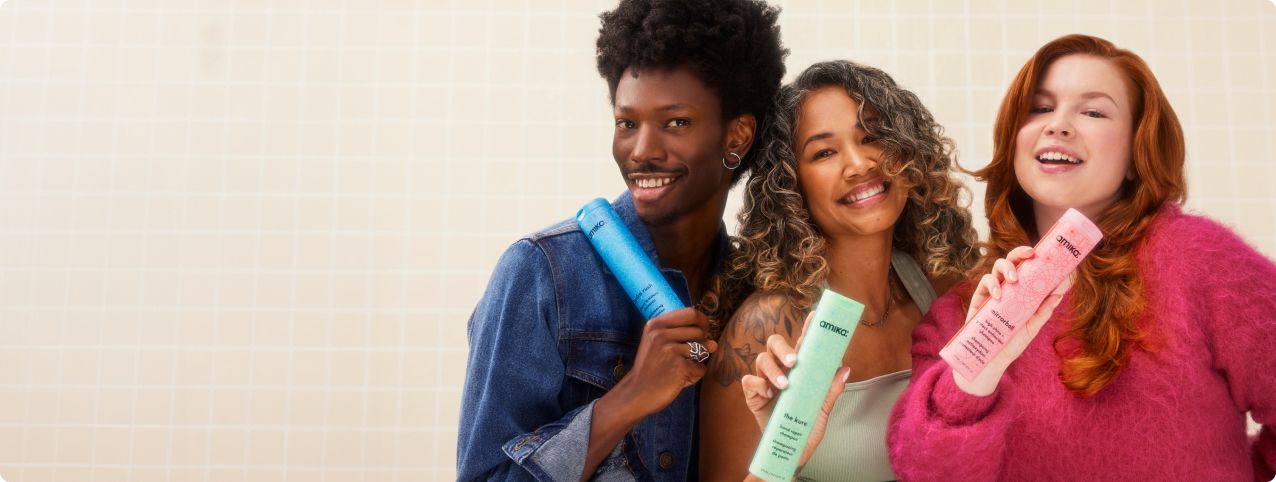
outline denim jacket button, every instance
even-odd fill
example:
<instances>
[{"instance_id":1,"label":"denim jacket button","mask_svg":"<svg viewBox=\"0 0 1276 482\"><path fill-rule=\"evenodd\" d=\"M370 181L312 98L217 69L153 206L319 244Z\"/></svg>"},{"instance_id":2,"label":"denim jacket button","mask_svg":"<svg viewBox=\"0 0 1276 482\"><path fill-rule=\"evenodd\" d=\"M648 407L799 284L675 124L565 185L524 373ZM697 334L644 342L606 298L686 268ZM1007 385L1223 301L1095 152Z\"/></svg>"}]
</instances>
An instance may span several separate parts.
<instances>
[{"instance_id":1,"label":"denim jacket button","mask_svg":"<svg viewBox=\"0 0 1276 482\"><path fill-rule=\"evenodd\" d=\"M672 453L668 451L664 451L659 454L659 467L664 470L668 470L672 467L674 462Z\"/></svg>"},{"instance_id":2,"label":"denim jacket button","mask_svg":"<svg viewBox=\"0 0 1276 482\"><path fill-rule=\"evenodd\" d=\"M617 364L613 368L612 372L614 379L614 381L618 382L627 374L628 368L625 364L623 358L617 357Z\"/></svg>"}]
</instances>

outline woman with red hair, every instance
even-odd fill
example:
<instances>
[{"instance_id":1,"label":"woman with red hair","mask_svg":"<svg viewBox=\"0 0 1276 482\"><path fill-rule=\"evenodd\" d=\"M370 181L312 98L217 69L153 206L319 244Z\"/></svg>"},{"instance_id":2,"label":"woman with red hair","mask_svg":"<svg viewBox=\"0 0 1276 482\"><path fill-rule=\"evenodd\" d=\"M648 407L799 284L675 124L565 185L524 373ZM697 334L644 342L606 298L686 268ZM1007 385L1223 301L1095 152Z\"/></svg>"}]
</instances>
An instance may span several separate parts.
<instances>
[{"instance_id":1,"label":"woman with red hair","mask_svg":"<svg viewBox=\"0 0 1276 482\"><path fill-rule=\"evenodd\" d=\"M991 231L986 253L966 283L938 300L913 334L913 381L893 411L887 441L893 468L903 480L1271 480L1276 456L1276 266L1224 226L1181 209L1186 193L1184 140L1179 122L1153 74L1140 57L1094 36L1070 35L1045 44L1022 68L1008 90L996 120L992 163L974 174L987 184L985 204ZM1070 207L1082 212L1099 226L1105 238L977 377L967 380L939 359L938 352L985 299L1000 297L1000 284L1017 282L1016 264L1033 256L1030 246ZM1246 411L1263 426L1257 436L1247 436Z\"/></svg>"}]
</instances>

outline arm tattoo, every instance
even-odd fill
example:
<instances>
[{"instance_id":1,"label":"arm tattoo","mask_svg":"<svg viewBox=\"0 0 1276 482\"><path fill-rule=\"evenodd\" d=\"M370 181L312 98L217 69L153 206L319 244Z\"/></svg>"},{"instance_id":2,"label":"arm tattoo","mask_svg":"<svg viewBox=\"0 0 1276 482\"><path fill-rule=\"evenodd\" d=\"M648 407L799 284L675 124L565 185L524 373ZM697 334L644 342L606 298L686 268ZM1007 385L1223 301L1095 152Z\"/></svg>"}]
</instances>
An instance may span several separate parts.
<instances>
[{"instance_id":1,"label":"arm tattoo","mask_svg":"<svg viewBox=\"0 0 1276 482\"><path fill-rule=\"evenodd\" d=\"M716 356L710 361L710 369L716 382L725 387L738 382L743 375L752 373L754 362L759 353L765 350L767 338L772 334L781 333L793 335L800 325L801 314L796 312L786 303L780 304L755 301L744 305L730 321L725 333L719 339L720 346Z\"/></svg>"}]
</instances>

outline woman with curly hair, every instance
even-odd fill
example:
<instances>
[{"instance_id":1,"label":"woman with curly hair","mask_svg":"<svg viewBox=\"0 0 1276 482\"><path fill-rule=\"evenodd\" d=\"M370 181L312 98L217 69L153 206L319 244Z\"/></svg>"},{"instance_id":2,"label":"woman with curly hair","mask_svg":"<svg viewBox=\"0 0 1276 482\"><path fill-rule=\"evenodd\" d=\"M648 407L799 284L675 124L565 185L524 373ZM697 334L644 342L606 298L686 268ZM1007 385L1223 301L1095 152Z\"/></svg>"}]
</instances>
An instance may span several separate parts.
<instances>
[{"instance_id":1,"label":"woman with curly hair","mask_svg":"<svg viewBox=\"0 0 1276 482\"><path fill-rule=\"evenodd\" d=\"M912 331L935 297L957 281L979 256L969 214L959 203L963 187L953 176L952 143L917 97L877 69L842 60L814 64L778 93L774 121L763 135L762 154L747 185L736 249L719 280L717 303L709 303L713 319L726 320L701 395L701 474L712 479L741 480L761 435L739 384L756 364L775 363L767 368L779 390L788 383L781 374L793 361L780 362L767 353L768 345L791 344L824 286L864 303L865 311L844 359L851 375L832 412L829 435L800 474L802 479L893 480L885 449L886 416L908 381Z\"/></svg>"},{"instance_id":2,"label":"woman with curly hair","mask_svg":"<svg viewBox=\"0 0 1276 482\"><path fill-rule=\"evenodd\" d=\"M458 427L457 462L458 480L695 480L697 383L705 372L704 359L716 349L706 316L688 307L645 320L572 218L517 240L502 256L468 324L470 348ZM722 218L729 189L754 160L754 129L768 120L772 100L784 73L777 9L759 0L625 0L604 15L597 45L597 67L609 86L613 118L612 156L627 189L612 204L622 222L686 305L694 305L704 296L729 246Z\"/></svg>"},{"instance_id":3,"label":"woman with curly hair","mask_svg":"<svg viewBox=\"0 0 1276 482\"><path fill-rule=\"evenodd\" d=\"M937 301L914 335L913 364L916 377L893 411L888 440L892 464L903 480L1271 480L1276 462L1276 266L1230 230L1206 218L1185 213L1181 206L1186 194L1184 137L1178 119L1147 64L1137 55L1098 38L1072 34L1047 43L1030 58L1012 82L996 118L992 163L975 174L988 183L985 202L991 234L987 252L968 281ZM1001 285L1019 281L1015 266L1034 254L1031 245L1070 207L1096 222L1105 237L976 377L969 380L940 360L938 352L985 299L999 297ZM1246 411L1263 427L1255 437L1246 437Z\"/></svg>"}]
</instances>

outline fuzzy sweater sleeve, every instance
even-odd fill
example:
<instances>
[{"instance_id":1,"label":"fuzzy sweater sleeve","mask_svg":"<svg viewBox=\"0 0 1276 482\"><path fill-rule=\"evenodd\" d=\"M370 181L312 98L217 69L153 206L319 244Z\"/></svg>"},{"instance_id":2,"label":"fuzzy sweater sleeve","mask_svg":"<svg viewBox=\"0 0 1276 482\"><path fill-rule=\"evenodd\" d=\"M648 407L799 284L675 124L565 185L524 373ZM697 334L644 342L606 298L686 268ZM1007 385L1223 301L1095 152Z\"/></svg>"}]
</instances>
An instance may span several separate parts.
<instances>
[{"instance_id":1,"label":"fuzzy sweater sleeve","mask_svg":"<svg viewBox=\"0 0 1276 482\"><path fill-rule=\"evenodd\" d=\"M938 299L913 333L912 361L914 378L893 409L888 429L887 442L891 465L901 480L995 480L1000 470L1005 450L1004 432L1014 417L1010 410L998 410L998 401L1006 396L1010 380L1003 378L995 393L986 397L975 397L964 392L954 383L951 367L938 356L939 351L961 326L964 318L957 292L964 290L955 289Z\"/></svg>"},{"instance_id":2,"label":"fuzzy sweater sleeve","mask_svg":"<svg viewBox=\"0 0 1276 482\"><path fill-rule=\"evenodd\" d=\"M1248 411L1261 428L1256 437L1250 437L1256 480L1272 480L1276 466L1276 264L1255 250L1229 229L1203 217L1184 216L1157 237L1162 260L1167 268L1171 269L1198 294L1194 310L1213 358L1214 369L1226 380L1233 400L1239 410Z\"/></svg>"}]
</instances>

